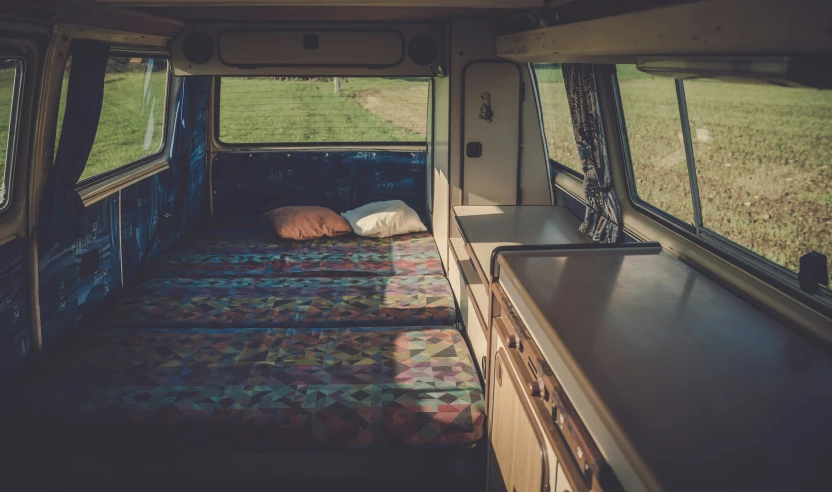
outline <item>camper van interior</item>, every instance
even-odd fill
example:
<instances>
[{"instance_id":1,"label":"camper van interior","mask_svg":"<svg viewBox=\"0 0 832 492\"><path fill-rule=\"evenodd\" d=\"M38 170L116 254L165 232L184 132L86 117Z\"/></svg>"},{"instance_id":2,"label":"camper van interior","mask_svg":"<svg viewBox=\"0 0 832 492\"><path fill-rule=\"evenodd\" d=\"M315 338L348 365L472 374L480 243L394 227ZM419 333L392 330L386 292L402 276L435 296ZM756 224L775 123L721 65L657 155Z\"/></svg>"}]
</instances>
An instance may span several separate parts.
<instances>
[{"instance_id":1,"label":"camper van interior","mask_svg":"<svg viewBox=\"0 0 832 492\"><path fill-rule=\"evenodd\" d=\"M832 490L832 290L832 1L816 0L5 0L0 3L0 486L3 491L361 490L370 491L640 492Z\"/></svg>"}]
</instances>

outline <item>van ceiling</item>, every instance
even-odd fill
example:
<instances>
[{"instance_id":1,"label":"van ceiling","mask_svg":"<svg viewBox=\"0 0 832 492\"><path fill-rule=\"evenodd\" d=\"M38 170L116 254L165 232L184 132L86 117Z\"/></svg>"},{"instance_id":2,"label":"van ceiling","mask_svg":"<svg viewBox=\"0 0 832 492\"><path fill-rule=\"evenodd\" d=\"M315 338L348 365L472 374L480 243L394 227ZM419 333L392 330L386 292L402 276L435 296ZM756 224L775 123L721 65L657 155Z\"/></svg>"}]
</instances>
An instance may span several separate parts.
<instances>
[{"instance_id":1,"label":"van ceiling","mask_svg":"<svg viewBox=\"0 0 832 492\"><path fill-rule=\"evenodd\" d=\"M249 6L247 7L157 7L134 9L153 14L185 21L276 22L370 21L431 21L454 17L483 16L493 15L498 12L502 14L513 13L514 10L486 8L442 7L323 7L319 6L309 7L298 6L284 7L263 7Z\"/></svg>"}]
</instances>

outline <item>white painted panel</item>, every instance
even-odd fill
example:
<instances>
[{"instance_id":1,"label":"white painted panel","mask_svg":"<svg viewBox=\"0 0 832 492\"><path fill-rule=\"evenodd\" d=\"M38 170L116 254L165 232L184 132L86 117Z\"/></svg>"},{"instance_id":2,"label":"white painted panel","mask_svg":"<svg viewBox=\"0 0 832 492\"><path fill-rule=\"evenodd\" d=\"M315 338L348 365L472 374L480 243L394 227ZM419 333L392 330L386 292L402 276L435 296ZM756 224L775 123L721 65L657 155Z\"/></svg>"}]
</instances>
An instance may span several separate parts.
<instances>
[{"instance_id":1,"label":"white painted panel","mask_svg":"<svg viewBox=\"0 0 832 492\"><path fill-rule=\"evenodd\" d=\"M459 258L462 265L458 264L452 256L448 269L448 279L457 300L460 314L472 351L472 358L483 375L487 378L482 362L488 354L488 346L487 339L476 313L477 305L471 300L464 275L459 269L470 267L470 260L464 255Z\"/></svg>"},{"instance_id":2,"label":"white painted panel","mask_svg":"<svg viewBox=\"0 0 832 492\"><path fill-rule=\"evenodd\" d=\"M219 35L219 56L223 63L234 66L244 65L299 66L335 66L352 65L375 66L395 66L404 60L404 38L401 33L391 30L379 30L363 32L352 30L255 29L247 28L238 28L225 31ZM304 39L308 36L314 36L318 44L315 49L304 48ZM274 49L255 49L258 47L271 47Z\"/></svg>"},{"instance_id":3,"label":"white painted panel","mask_svg":"<svg viewBox=\"0 0 832 492\"><path fill-rule=\"evenodd\" d=\"M447 271L447 277L452 289L454 295L460 308L461 313L466 311L463 308L463 293L465 293L465 285L460 272L460 269L456 261L451 261L448 266Z\"/></svg>"},{"instance_id":4,"label":"white painted panel","mask_svg":"<svg viewBox=\"0 0 832 492\"><path fill-rule=\"evenodd\" d=\"M484 376L486 368L482 366L483 359L487 357L488 349L488 343L483 330L476 313L477 307L469 298L467 291L465 292L466 307L463 312L463 317L465 324L466 330L473 352L472 357ZM485 310L486 306L481 309Z\"/></svg>"},{"instance_id":5,"label":"white painted panel","mask_svg":"<svg viewBox=\"0 0 832 492\"><path fill-rule=\"evenodd\" d=\"M522 104L522 127L521 178L521 205L553 205L552 191L548 167L548 161L545 150L542 130L534 87L532 81L532 75L528 67L524 66L522 70L525 97Z\"/></svg>"},{"instance_id":6,"label":"white painted panel","mask_svg":"<svg viewBox=\"0 0 832 492\"><path fill-rule=\"evenodd\" d=\"M428 147L426 157L426 190L425 201L429 219L432 223L433 205L433 175L434 171L433 167L434 149L434 79L431 79L429 85L427 124L426 139Z\"/></svg>"},{"instance_id":7,"label":"white painted panel","mask_svg":"<svg viewBox=\"0 0 832 492\"><path fill-rule=\"evenodd\" d=\"M567 479L564 470L559 464L557 467L556 481L551 483L555 483L554 490L556 492L572 492L572 488Z\"/></svg>"},{"instance_id":8,"label":"white painted panel","mask_svg":"<svg viewBox=\"0 0 832 492\"><path fill-rule=\"evenodd\" d=\"M517 181L520 138L520 110L521 80L518 66L511 63L485 61L472 63L464 71L463 149L462 188L464 205L513 205L517 203ZM482 144L482 156L474 158L466 156L466 146L473 141Z\"/></svg>"},{"instance_id":9,"label":"white painted panel","mask_svg":"<svg viewBox=\"0 0 832 492\"><path fill-rule=\"evenodd\" d=\"M436 63L446 63L444 54L432 65L418 65L405 55L407 42L420 33L430 33L438 39L444 39L439 25L427 23L352 23L348 25L336 23L284 23L272 22L255 24L240 22L198 22L187 25L170 43L173 70L176 76L200 75L257 76L401 76L433 76ZM210 39L210 46L206 46L208 58L203 64L185 57L184 43L195 34L200 34ZM304 49L302 37L308 34L318 35L318 49Z\"/></svg>"},{"instance_id":10,"label":"white painted panel","mask_svg":"<svg viewBox=\"0 0 832 492\"><path fill-rule=\"evenodd\" d=\"M434 188L433 199L432 230L443 264L447 270L449 262L448 242L450 214L449 147L450 117L450 77L434 79L434 127L432 156L433 168L433 184Z\"/></svg>"}]
</instances>

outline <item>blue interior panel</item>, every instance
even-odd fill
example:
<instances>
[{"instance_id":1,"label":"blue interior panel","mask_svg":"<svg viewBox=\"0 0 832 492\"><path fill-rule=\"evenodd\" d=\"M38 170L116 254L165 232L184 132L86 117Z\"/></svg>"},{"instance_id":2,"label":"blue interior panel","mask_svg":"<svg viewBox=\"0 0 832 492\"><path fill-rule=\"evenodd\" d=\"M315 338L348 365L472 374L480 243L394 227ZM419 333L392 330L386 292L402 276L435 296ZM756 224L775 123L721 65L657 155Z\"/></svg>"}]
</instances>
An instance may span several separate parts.
<instances>
[{"instance_id":1,"label":"blue interior panel","mask_svg":"<svg viewBox=\"0 0 832 492\"><path fill-rule=\"evenodd\" d=\"M103 301L112 299L122 290L121 279L119 233L118 194L114 194L88 207L82 225L81 238L66 238L48 249L39 260L40 305L43 343L47 349L80 322L85 314Z\"/></svg>"},{"instance_id":2,"label":"blue interior panel","mask_svg":"<svg viewBox=\"0 0 832 492\"><path fill-rule=\"evenodd\" d=\"M30 352L31 344L31 331L28 275L26 275L27 255L26 239L18 239L0 246L0 375L6 375L14 372L21 367Z\"/></svg>"},{"instance_id":3,"label":"blue interior panel","mask_svg":"<svg viewBox=\"0 0 832 492\"><path fill-rule=\"evenodd\" d=\"M167 246L172 243L181 232L173 217L178 191L172 179L172 172L168 170L162 172L122 190L122 263L125 283L128 283L144 260L154 257Z\"/></svg>"},{"instance_id":4,"label":"blue interior panel","mask_svg":"<svg viewBox=\"0 0 832 492\"><path fill-rule=\"evenodd\" d=\"M397 199L403 200L421 215L425 215L426 177L426 153L399 151L369 152L319 152L300 151L290 152L221 153L216 156L213 162L214 213L218 216L248 216L257 215L278 207L290 205L319 205L341 212L372 202Z\"/></svg>"}]
</instances>

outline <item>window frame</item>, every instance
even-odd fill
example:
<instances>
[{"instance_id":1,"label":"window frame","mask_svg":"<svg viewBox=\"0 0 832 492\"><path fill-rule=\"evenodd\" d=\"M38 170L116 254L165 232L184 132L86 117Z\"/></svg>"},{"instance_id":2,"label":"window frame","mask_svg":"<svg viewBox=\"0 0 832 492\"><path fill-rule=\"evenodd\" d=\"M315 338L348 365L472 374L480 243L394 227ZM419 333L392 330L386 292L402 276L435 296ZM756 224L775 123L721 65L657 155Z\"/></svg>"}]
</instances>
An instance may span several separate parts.
<instances>
[{"instance_id":1,"label":"window frame","mask_svg":"<svg viewBox=\"0 0 832 492\"><path fill-rule=\"evenodd\" d=\"M15 176L18 145L18 138L20 134L21 119L21 106L25 93L24 85L27 73L27 62L23 56L15 55L0 55L0 59L17 61L20 69L16 70L12 95L7 146L6 150L4 175L2 183L6 189L4 200L0 204L0 216L4 215L12 207Z\"/></svg>"},{"instance_id":2,"label":"window frame","mask_svg":"<svg viewBox=\"0 0 832 492\"><path fill-rule=\"evenodd\" d=\"M170 100L173 81L171 58L170 53L151 50L135 50L113 47L107 58L120 57L162 58L167 62L165 92L163 97L164 103L162 116L163 124L161 132L162 140L159 149L154 153L103 172L81 180L74 186L77 191L87 188L91 188L100 183L122 174L127 175L138 168L157 160L161 157L169 157L165 154L169 149L169 128L170 118L168 112L170 108ZM55 153L57 154L58 141L55 141ZM63 121L58 123L62 125Z\"/></svg>"},{"instance_id":3,"label":"window frame","mask_svg":"<svg viewBox=\"0 0 832 492\"><path fill-rule=\"evenodd\" d=\"M221 115L221 87L223 78L243 78L247 76L225 75L213 76L215 83L212 97L214 101L213 120L213 138L219 148L231 150L237 150L261 147L271 149L376 149L391 149L395 150L418 149L424 152L428 147L427 133L424 141L398 141L336 142L265 142L237 143L223 141L220 133ZM397 77L387 77L383 75L348 77L357 78L410 78L405 76ZM287 77L312 77L314 76L296 74L294 75L280 75ZM422 77L430 84L433 77ZM429 123L426 116L425 125L426 130ZM314 77L327 77L323 75L315 75ZM428 93L428 102L431 97ZM337 75L329 75L333 78Z\"/></svg>"},{"instance_id":4,"label":"window frame","mask_svg":"<svg viewBox=\"0 0 832 492\"><path fill-rule=\"evenodd\" d=\"M818 293L810 294L799 288L798 274L723 236L717 232L706 227L703 223L696 167L696 161L692 144L683 79L671 79L676 83L680 122L684 143L695 224L690 224L643 200L638 196L635 174L630 150L623 105L618 82L617 69L610 74L610 79L627 185L628 196L634 209L747 272L792 297L797 299L810 307L828 315L832 314L832 288L821 285Z\"/></svg>"},{"instance_id":5,"label":"window frame","mask_svg":"<svg viewBox=\"0 0 832 492\"><path fill-rule=\"evenodd\" d=\"M674 228L690 233L696 233L695 224L690 224L641 198L638 193L637 184L627 130L626 121L619 84L616 71L611 77L611 84L620 141L622 154L625 165L625 173L627 180L627 188L632 204L639 212L673 225ZM687 170L690 179L690 161L687 151L687 144L685 144ZM682 124L681 128L684 137L685 131ZM678 100L678 89L677 91L677 102Z\"/></svg>"},{"instance_id":6,"label":"window frame","mask_svg":"<svg viewBox=\"0 0 832 492\"><path fill-rule=\"evenodd\" d=\"M545 129L545 122L543 116L543 105L540 96L539 86L536 71L534 67L535 63L529 63L528 67L530 74L530 78L535 99L545 155L550 165L549 173L551 182L551 168L575 178L583 182L584 174L567 166L552 158L549 153L547 135Z\"/></svg>"}]
</instances>

